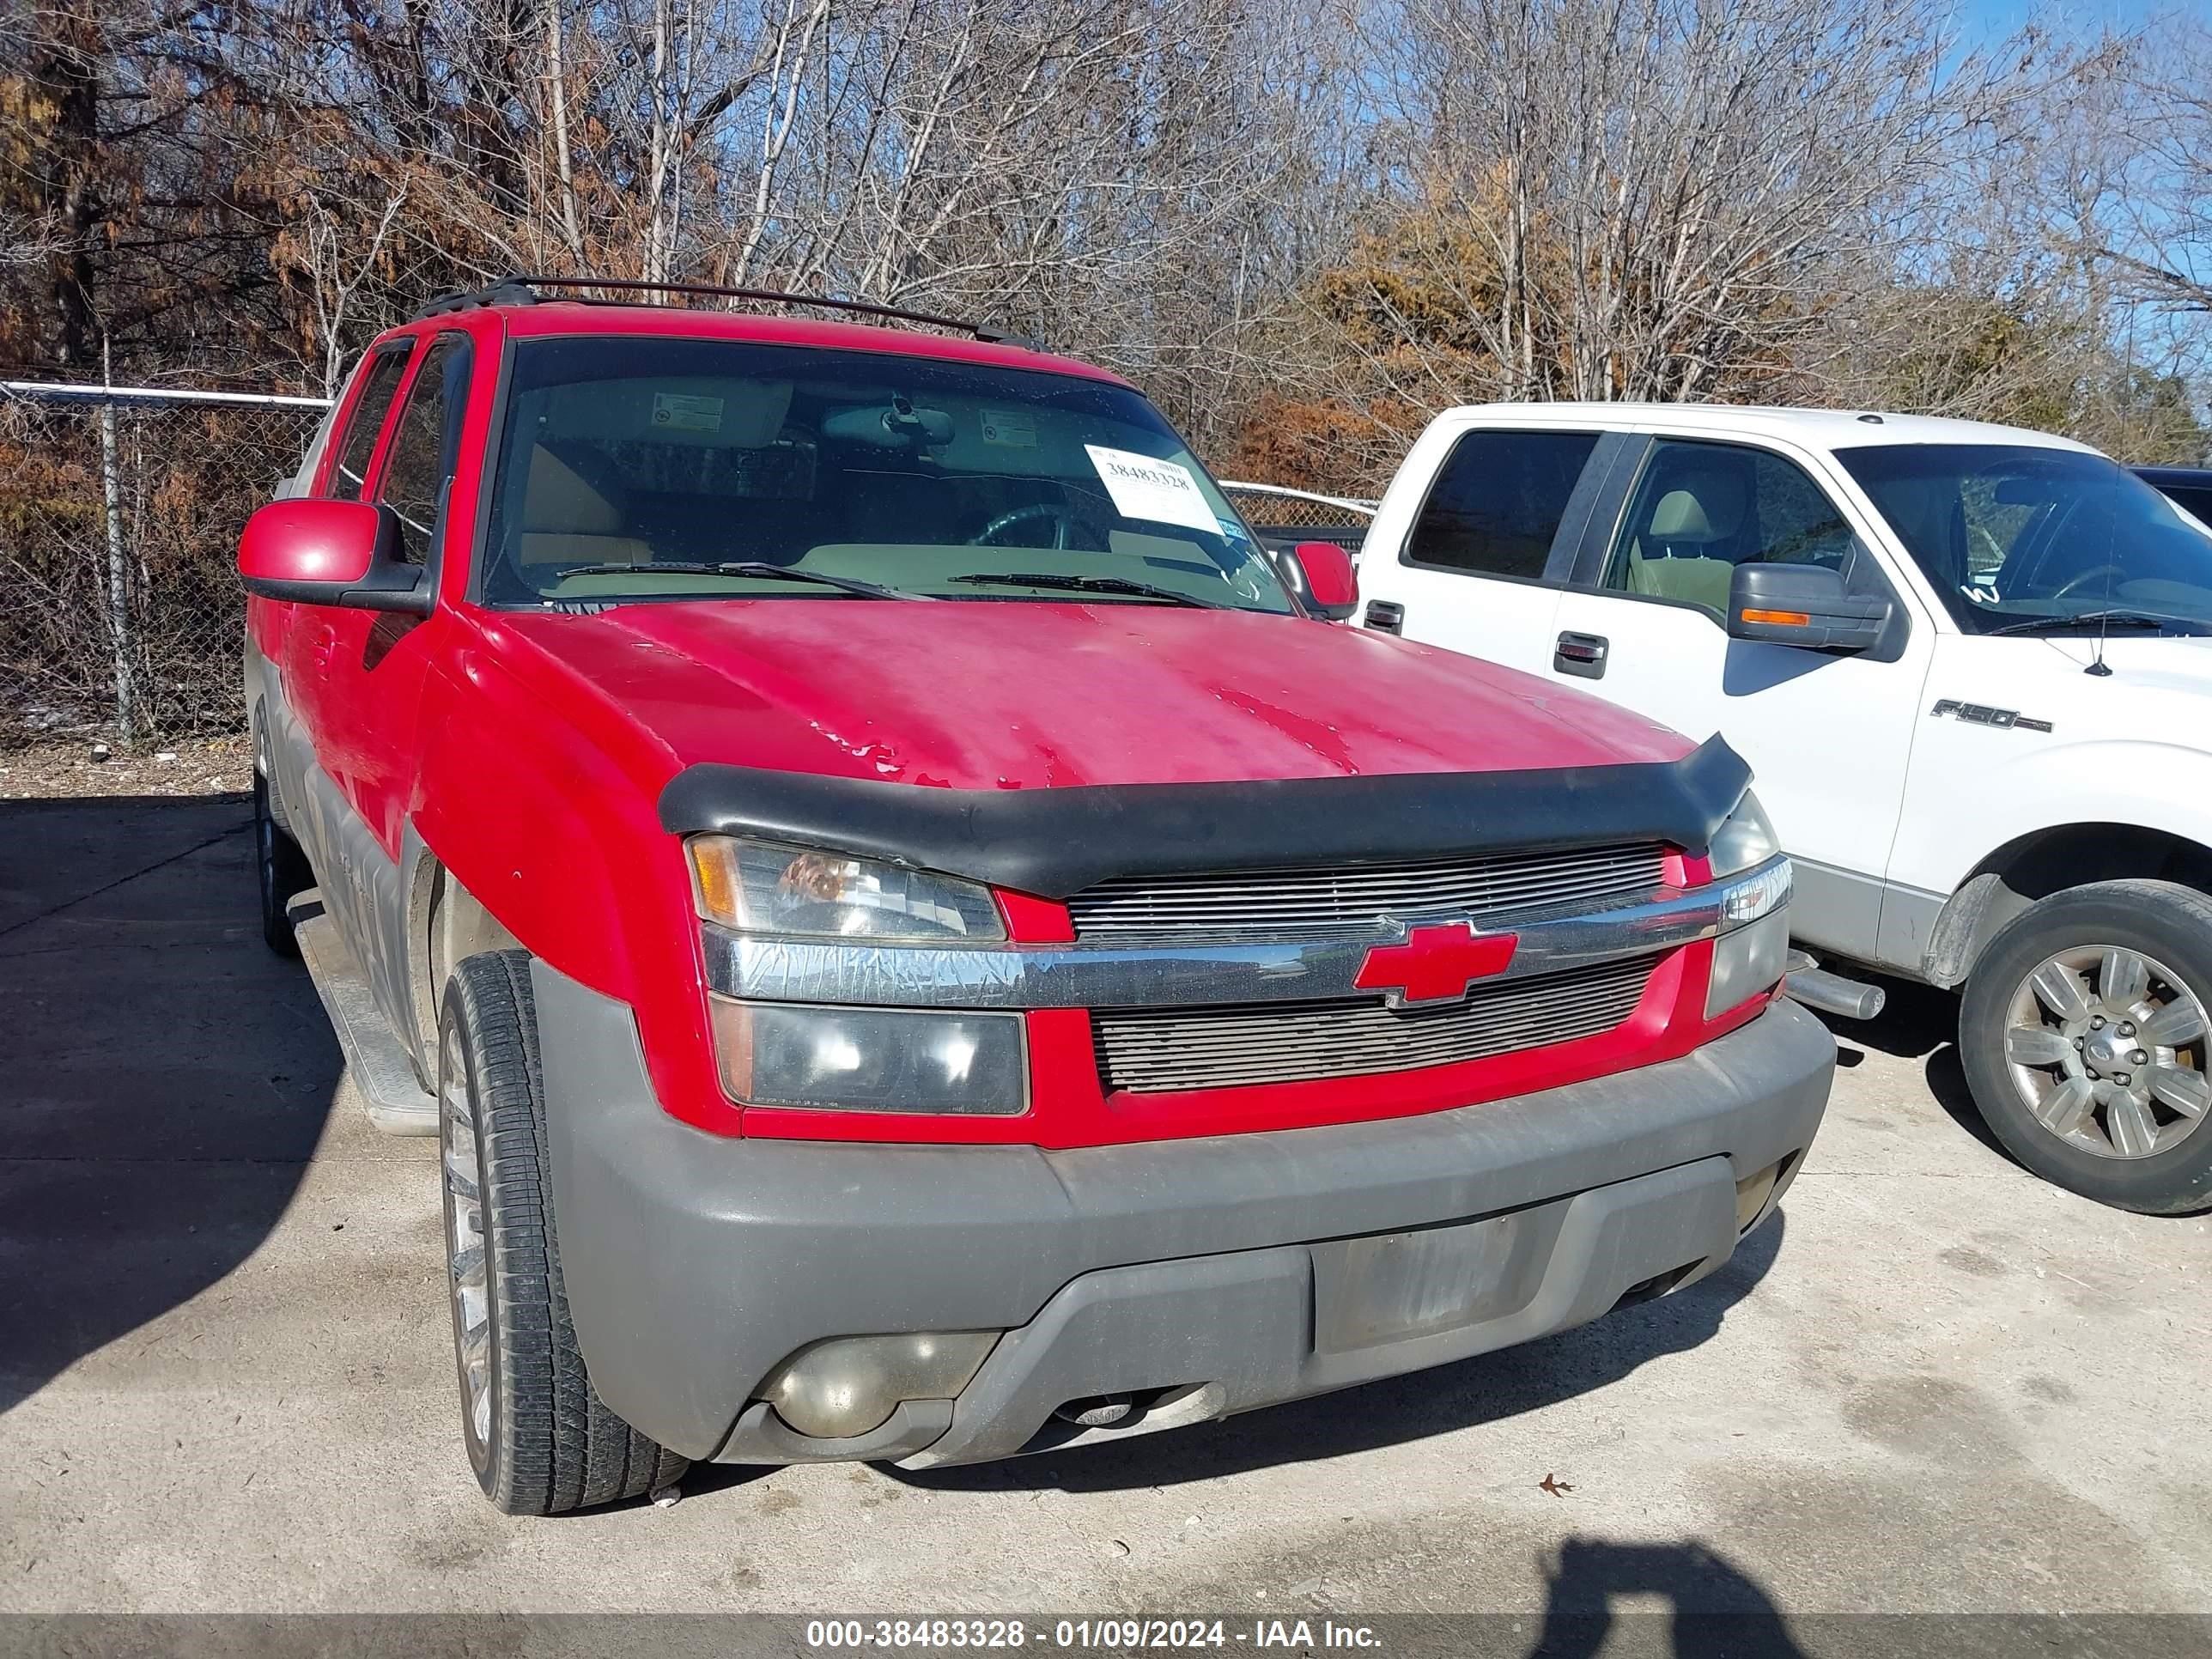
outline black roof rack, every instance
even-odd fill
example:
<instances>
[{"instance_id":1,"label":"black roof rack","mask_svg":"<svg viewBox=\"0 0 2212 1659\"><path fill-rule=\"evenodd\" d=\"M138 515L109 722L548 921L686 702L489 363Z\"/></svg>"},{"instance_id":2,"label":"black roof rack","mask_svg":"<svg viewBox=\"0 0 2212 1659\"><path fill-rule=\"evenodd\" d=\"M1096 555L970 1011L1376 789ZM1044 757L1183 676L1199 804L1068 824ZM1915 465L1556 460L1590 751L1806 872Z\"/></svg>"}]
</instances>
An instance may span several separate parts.
<instances>
[{"instance_id":1,"label":"black roof rack","mask_svg":"<svg viewBox=\"0 0 2212 1659\"><path fill-rule=\"evenodd\" d=\"M410 321L480 307L536 303L537 295L522 278L503 276L482 289L456 291L440 295L419 308Z\"/></svg>"},{"instance_id":2,"label":"black roof rack","mask_svg":"<svg viewBox=\"0 0 2212 1659\"><path fill-rule=\"evenodd\" d=\"M481 289L451 293L434 299L416 313L418 319L486 306L536 304L542 289L592 289L744 300L760 303L814 307L955 331L984 342L1041 350L1037 341L987 322L972 321L865 301L770 289L631 279L522 273L501 277ZM565 295L588 303L617 303L580 295Z\"/></svg>"}]
</instances>

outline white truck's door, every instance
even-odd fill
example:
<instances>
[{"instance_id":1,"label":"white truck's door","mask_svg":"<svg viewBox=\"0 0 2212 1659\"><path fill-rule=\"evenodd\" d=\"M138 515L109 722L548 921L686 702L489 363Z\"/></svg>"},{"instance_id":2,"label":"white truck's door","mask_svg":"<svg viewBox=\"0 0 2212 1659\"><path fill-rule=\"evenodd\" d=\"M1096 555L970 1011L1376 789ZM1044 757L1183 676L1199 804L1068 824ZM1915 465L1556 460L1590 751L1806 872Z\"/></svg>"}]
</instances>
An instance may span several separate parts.
<instances>
[{"instance_id":1,"label":"white truck's door","mask_svg":"<svg viewBox=\"0 0 2212 1659\"><path fill-rule=\"evenodd\" d=\"M1544 672L1631 708L1701 741L1718 731L1751 763L1759 797L1801 870L1792 931L1809 942L1864 958L1875 956L1883 880L1899 816L1934 632L1910 596L1884 574L1872 551L1876 532L1845 489L1825 481L1826 462L1811 453L1793 456L1765 445L1657 437L1649 442L1616 525L1590 535L1555 612ZM1875 650L1850 656L1729 638L1722 626L1734 566L1751 561L1814 562L1841 569L1854 591L1884 592L1898 608L1888 635Z\"/></svg>"},{"instance_id":2,"label":"white truck's door","mask_svg":"<svg viewBox=\"0 0 2212 1659\"><path fill-rule=\"evenodd\" d=\"M1580 531L1577 515L1625 439L1598 428L1497 429L1446 418L1432 422L1399 470L1364 544L1359 578L1363 617L1369 625L1535 674L1547 671L1553 652L1553 616Z\"/></svg>"}]
</instances>

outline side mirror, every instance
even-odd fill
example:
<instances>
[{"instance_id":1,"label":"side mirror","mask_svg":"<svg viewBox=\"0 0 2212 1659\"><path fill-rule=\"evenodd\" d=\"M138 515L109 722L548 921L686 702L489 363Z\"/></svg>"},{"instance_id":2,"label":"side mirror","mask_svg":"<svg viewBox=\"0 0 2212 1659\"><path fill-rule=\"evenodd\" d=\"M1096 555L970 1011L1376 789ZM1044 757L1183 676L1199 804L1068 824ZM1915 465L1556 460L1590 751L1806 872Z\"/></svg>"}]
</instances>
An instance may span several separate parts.
<instances>
[{"instance_id":1,"label":"side mirror","mask_svg":"<svg viewBox=\"0 0 2212 1659\"><path fill-rule=\"evenodd\" d=\"M1340 621L1351 617L1358 605L1356 577L1349 552L1338 544L1327 542L1312 541L1299 543L1291 549L1291 556L1303 579L1304 598L1309 608L1327 619Z\"/></svg>"},{"instance_id":2,"label":"side mirror","mask_svg":"<svg viewBox=\"0 0 2212 1659\"><path fill-rule=\"evenodd\" d=\"M433 609L434 595L425 568L397 558L398 524L389 509L368 503L309 498L281 500L261 507L247 521L238 550L238 570L248 593L271 599L427 616Z\"/></svg>"},{"instance_id":3,"label":"side mirror","mask_svg":"<svg viewBox=\"0 0 2212 1659\"><path fill-rule=\"evenodd\" d=\"M1860 652L1877 647L1890 620L1893 603L1887 598L1849 594L1840 573L1821 565L1752 563L1735 566L1730 581L1726 631L1730 637L1828 651Z\"/></svg>"}]
</instances>

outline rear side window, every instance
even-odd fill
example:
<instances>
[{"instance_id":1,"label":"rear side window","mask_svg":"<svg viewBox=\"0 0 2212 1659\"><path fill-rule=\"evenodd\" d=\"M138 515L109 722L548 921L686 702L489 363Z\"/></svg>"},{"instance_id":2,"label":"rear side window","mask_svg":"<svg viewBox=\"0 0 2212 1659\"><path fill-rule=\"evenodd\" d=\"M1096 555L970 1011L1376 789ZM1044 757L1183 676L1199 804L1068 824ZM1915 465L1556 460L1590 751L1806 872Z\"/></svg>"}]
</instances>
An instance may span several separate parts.
<instances>
[{"instance_id":1,"label":"rear side window","mask_svg":"<svg viewBox=\"0 0 2212 1659\"><path fill-rule=\"evenodd\" d=\"M402 378L413 342L409 341L380 349L371 357L362 373L362 388L349 417L331 477L328 493L333 499L359 501L375 445Z\"/></svg>"},{"instance_id":2,"label":"rear side window","mask_svg":"<svg viewBox=\"0 0 2212 1659\"><path fill-rule=\"evenodd\" d=\"M453 475L461 418L465 405L471 356L468 337L456 333L440 335L431 344L413 381L379 481L378 498L398 515L401 527L401 556L408 563L427 563L447 483Z\"/></svg>"},{"instance_id":3,"label":"rear side window","mask_svg":"<svg viewBox=\"0 0 2212 1659\"><path fill-rule=\"evenodd\" d=\"M1404 552L1405 562L1477 574L1531 580L1540 578L1567 503L1601 435L1595 432L1529 432L1479 430L1463 434L1449 454L1411 532Z\"/></svg>"}]
</instances>

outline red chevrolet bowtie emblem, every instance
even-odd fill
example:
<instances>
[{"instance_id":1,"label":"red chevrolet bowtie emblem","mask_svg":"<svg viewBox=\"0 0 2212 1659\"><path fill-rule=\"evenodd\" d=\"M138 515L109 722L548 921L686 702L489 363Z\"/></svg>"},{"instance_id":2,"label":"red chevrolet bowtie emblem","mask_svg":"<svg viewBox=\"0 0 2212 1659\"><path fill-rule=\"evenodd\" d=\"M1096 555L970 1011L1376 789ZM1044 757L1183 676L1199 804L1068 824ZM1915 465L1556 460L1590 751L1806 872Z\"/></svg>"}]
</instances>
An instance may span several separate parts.
<instances>
[{"instance_id":1,"label":"red chevrolet bowtie emblem","mask_svg":"<svg viewBox=\"0 0 2212 1659\"><path fill-rule=\"evenodd\" d=\"M1353 981L1358 988L1386 991L1390 1006L1455 999L1465 995L1471 981L1499 974L1509 965L1517 945L1516 933L1477 933L1467 921L1412 928L1406 944L1376 947L1368 951Z\"/></svg>"}]
</instances>

